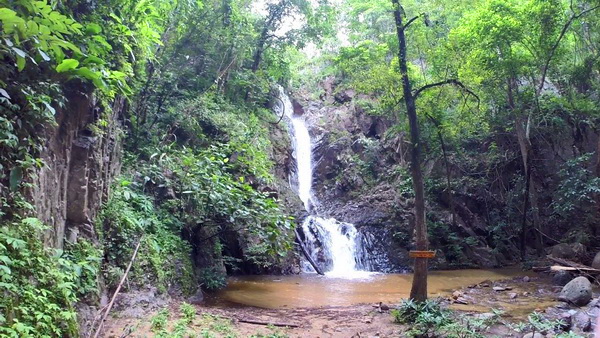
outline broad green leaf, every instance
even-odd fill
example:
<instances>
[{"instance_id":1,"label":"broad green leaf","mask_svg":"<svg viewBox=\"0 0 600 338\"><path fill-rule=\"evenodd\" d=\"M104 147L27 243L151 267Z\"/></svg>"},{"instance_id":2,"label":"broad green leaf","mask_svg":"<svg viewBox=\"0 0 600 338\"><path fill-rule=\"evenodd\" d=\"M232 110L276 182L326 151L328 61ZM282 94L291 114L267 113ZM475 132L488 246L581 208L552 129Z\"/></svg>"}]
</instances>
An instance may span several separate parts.
<instances>
[{"instance_id":1,"label":"broad green leaf","mask_svg":"<svg viewBox=\"0 0 600 338\"><path fill-rule=\"evenodd\" d=\"M28 21L27 24L28 30L28 34L33 35L37 35L39 31L39 28L37 23L33 21Z\"/></svg>"},{"instance_id":2,"label":"broad green leaf","mask_svg":"<svg viewBox=\"0 0 600 338\"><path fill-rule=\"evenodd\" d=\"M96 56L90 55L82 62L85 64L90 64L90 63L102 65L105 64L104 60Z\"/></svg>"},{"instance_id":3,"label":"broad green leaf","mask_svg":"<svg viewBox=\"0 0 600 338\"><path fill-rule=\"evenodd\" d=\"M101 26L95 23L91 23L85 26L85 33L91 35L97 34L101 33L102 29Z\"/></svg>"},{"instance_id":4,"label":"broad green leaf","mask_svg":"<svg viewBox=\"0 0 600 338\"><path fill-rule=\"evenodd\" d=\"M79 61L78 61L74 59L65 59L56 67L56 71L60 73L74 69L79 65Z\"/></svg>"},{"instance_id":5,"label":"broad green leaf","mask_svg":"<svg viewBox=\"0 0 600 338\"><path fill-rule=\"evenodd\" d=\"M13 18L17 17L17 13L7 8L0 8L0 20L4 21L9 20Z\"/></svg>"},{"instance_id":6,"label":"broad green leaf","mask_svg":"<svg viewBox=\"0 0 600 338\"><path fill-rule=\"evenodd\" d=\"M100 79L101 75L99 72L95 72L90 69L87 67L83 67L74 71L74 73L78 76L91 80Z\"/></svg>"},{"instance_id":7,"label":"broad green leaf","mask_svg":"<svg viewBox=\"0 0 600 338\"><path fill-rule=\"evenodd\" d=\"M26 64L26 59L24 57L18 56L16 61L17 63L17 67L19 71L22 71L24 68Z\"/></svg>"}]
</instances>

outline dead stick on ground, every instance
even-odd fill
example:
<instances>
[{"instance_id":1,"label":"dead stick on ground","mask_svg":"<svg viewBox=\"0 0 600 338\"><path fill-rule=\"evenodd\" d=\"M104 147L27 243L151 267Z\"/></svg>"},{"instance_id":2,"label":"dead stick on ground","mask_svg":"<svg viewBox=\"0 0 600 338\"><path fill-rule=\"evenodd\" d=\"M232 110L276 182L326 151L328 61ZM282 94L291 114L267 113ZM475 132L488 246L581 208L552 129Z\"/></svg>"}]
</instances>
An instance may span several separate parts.
<instances>
[{"instance_id":1,"label":"dead stick on ground","mask_svg":"<svg viewBox=\"0 0 600 338\"><path fill-rule=\"evenodd\" d=\"M251 319L238 319L238 322L251 324L260 325L264 325L266 326L270 325L278 327L287 327L296 328L300 327L300 325L292 323L282 323L263 321Z\"/></svg>"},{"instance_id":2,"label":"dead stick on ground","mask_svg":"<svg viewBox=\"0 0 600 338\"><path fill-rule=\"evenodd\" d=\"M141 237L137 244L131 259L127 267L125 272L120 281L115 291L101 320L94 336L94 338L98 337L102 329L104 323L108 315L121 288L132 266L135 259L142 240Z\"/></svg>"}]
</instances>

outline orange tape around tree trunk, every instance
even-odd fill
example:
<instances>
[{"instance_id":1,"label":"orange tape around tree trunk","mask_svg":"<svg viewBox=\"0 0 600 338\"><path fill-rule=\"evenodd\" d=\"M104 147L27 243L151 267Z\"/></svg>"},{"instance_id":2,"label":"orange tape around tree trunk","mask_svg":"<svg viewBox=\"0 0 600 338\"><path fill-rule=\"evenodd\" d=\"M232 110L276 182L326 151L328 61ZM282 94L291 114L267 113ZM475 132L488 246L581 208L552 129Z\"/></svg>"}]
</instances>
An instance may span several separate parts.
<instances>
[{"instance_id":1,"label":"orange tape around tree trunk","mask_svg":"<svg viewBox=\"0 0 600 338\"><path fill-rule=\"evenodd\" d=\"M435 251L410 251L408 255L412 258L434 258L435 256Z\"/></svg>"}]
</instances>

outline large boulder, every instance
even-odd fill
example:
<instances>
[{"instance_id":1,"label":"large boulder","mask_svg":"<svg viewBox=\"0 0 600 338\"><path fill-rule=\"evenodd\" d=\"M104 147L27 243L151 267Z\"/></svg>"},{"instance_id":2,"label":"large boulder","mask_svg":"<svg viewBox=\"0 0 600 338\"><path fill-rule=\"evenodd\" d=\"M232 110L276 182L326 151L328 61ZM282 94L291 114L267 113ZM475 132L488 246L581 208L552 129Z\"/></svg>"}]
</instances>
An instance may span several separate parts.
<instances>
[{"instance_id":1,"label":"large boulder","mask_svg":"<svg viewBox=\"0 0 600 338\"><path fill-rule=\"evenodd\" d=\"M600 252L598 252L595 256L594 261L593 259L592 266L593 268L600 269Z\"/></svg>"},{"instance_id":2,"label":"large boulder","mask_svg":"<svg viewBox=\"0 0 600 338\"><path fill-rule=\"evenodd\" d=\"M553 284L559 286L564 286L572 280L573 280L574 276L571 272L565 271L558 271L553 277Z\"/></svg>"},{"instance_id":3,"label":"large boulder","mask_svg":"<svg viewBox=\"0 0 600 338\"><path fill-rule=\"evenodd\" d=\"M562 243L561 243L556 245L551 248L550 255L554 256L554 257L566 259L571 260L575 260L577 255L576 254L575 250L573 250L573 248L570 244Z\"/></svg>"},{"instance_id":4,"label":"large boulder","mask_svg":"<svg viewBox=\"0 0 600 338\"><path fill-rule=\"evenodd\" d=\"M573 304L577 306L582 306L586 305L591 301L592 297L592 286L590 282L587 278L583 277L577 277L565 285L562 290L559 296L559 300L567 302Z\"/></svg>"}]
</instances>

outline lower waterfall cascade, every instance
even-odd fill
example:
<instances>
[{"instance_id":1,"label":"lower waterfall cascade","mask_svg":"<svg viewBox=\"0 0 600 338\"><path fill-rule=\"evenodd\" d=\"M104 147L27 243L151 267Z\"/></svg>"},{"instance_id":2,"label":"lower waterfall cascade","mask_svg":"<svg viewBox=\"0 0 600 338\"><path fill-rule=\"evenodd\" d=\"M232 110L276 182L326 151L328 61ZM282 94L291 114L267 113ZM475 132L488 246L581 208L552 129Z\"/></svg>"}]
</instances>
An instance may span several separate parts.
<instances>
[{"instance_id":1,"label":"lower waterfall cascade","mask_svg":"<svg viewBox=\"0 0 600 338\"><path fill-rule=\"evenodd\" d=\"M279 96L282 104L277 107L280 113L282 109L289 127L292 140L293 155L296 165L297 186L296 191L309 215L304 221L301 228L304 237L304 243L309 255L325 272L325 276L340 278L362 278L373 274L370 264L371 259L367 256L369 251L361 247L365 240L353 224L339 221L332 218L327 219L312 213L313 207L317 201L312 191L313 171L313 146L305 117L300 115L295 115L291 100L282 87L279 87ZM302 272L316 272L310 263L304 259L302 265Z\"/></svg>"}]
</instances>

